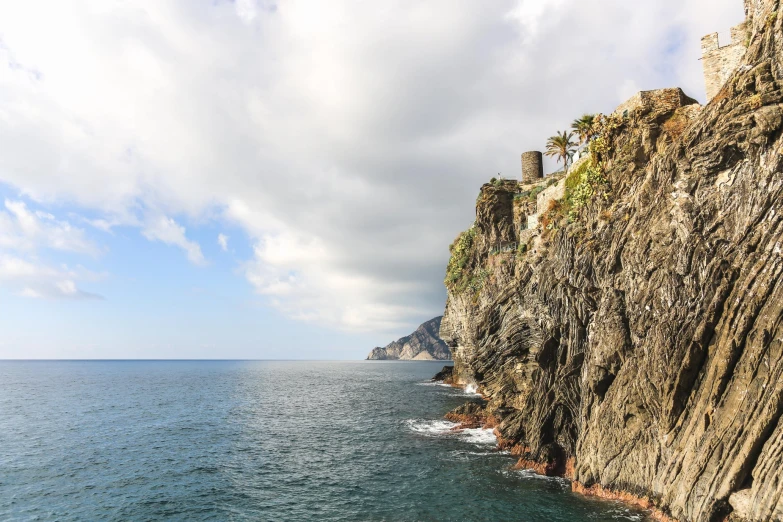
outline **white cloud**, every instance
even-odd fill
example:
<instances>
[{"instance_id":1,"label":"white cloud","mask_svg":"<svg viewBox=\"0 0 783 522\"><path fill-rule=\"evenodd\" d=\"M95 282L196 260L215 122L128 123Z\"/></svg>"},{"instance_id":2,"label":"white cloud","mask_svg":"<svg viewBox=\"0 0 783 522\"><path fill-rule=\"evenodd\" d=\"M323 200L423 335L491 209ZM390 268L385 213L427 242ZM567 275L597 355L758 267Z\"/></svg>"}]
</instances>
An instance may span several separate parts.
<instances>
[{"instance_id":1,"label":"white cloud","mask_svg":"<svg viewBox=\"0 0 783 522\"><path fill-rule=\"evenodd\" d=\"M236 12L242 21L246 23L250 23L257 17L258 11L257 7L256 0L234 0Z\"/></svg>"},{"instance_id":2,"label":"white cloud","mask_svg":"<svg viewBox=\"0 0 783 522\"><path fill-rule=\"evenodd\" d=\"M103 217L88 219L79 216L75 216L80 220L99 230L110 234L114 234L114 228L119 226L138 227L142 227L142 221L136 215L131 213L132 209L124 209L123 214L108 214Z\"/></svg>"},{"instance_id":3,"label":"white cloud","mask_svg":"<svg viewBox=\"0 0 783 522\"><path fill-rule=\"evenodd\" d=\"M229 236L226 235L222 233L219 233L217 238L217 242L220 247L224 252L228 250L228 246Z\"/></svg>"},{"instance_id":4,"label":"white cloud","mask_svg":"<svg viewBox=\"0 0 783 522\"><path fill-rule=\"evenodd\" d=\"M563 10L570 8L569 4L573 4L573 0L520 0L506 15L507 18L517 23L522 34L522 41L528 43L541 33L545 24L551 27L556 25Z\"/></svg>"},{"instance_id":5,"label":"white cloud","mask_svg":"<svg viewBox=\"0 0 783 522\"><path fill-rule=\"evenodd\" d=\"M96 219L86 221L94 227L105 232L110 233L114 225L108 220L100 218Z\"/></svg>"},{"instance_id":6,"label":"white cloud","mask_svg":"<svg viewBox=\"0 0 783 522\"><path fill-rule=\"evenodd\" d=\"M56 219L53 215L42 211L31 211L24 202L6 199L4 204L5 210L0 210L0 249L21 250L30 251L39 248L44 248L93 255L97 255L100 251L95 244L86 238L84 230L73 226L69 222Z\"/></svg>"},{"instance_id":7,"label":"white cloud","mask_svg":"<svg viewBox=\"0 0 783 522\"><path fill-rule=\"evenodd\" d=\"M19 294L20 296L32 298L39 298L43 297L40 293L28 287L25 287Z\"/></svg>"},{"instance_id":8,"label":"white cloud","mask_svg":"<svg viewBox=\"0 0 783 522\"><path fill-rule=\"evenodd\" d=\"M82 267L70 268L66 266L57 267L49 266L36 259L26 259L10 255L0 254L0 284L22 296L32 298L73 299L103 299L100 295L84 291L78 288L76 282L78 280L96 281L104 278L106 274L98 274L87 270Z\"/></svg>"},{"instance_id":9,"label":"white cloud","mask_svg":"<svg viewBox=\"0 0 783 522\"><path fill-rule=\"evenodd\" d=\"M401 328L442 311L444 293L441 284L450 240L471 222L477 188L493 174L517 177L519 152L542 147L547 137L584 112L611 111L632 88L649 89L679 84L691 95L703 98L698 41L703 34L728 28L742 18L741 1L718 5L712 0L633 2L625 0L503 0L496 2L371 2L290 0L273 9L258 1L158 2L107 3L101 0L32 1L0 3L0 179L40 205L64 201L90 211L93 226L109 231L118 221L140 227L145 238L181 247L193 263L205 263L200 247L170 215L189 225L223 219L244 230L257 248L243 270L249 282L275 306L291 316L343 328ZM27 226L8 210L15 231ZM78 246L71 230L62 245ZM37 222L56 228L47 217L34 216Z\"/></svg>"},{"instance_id":10,"label":"white cloud","mask_svg":"<svg viewBox=\"0 0 783 522\"><path fill-rule=\"evenodd\" d=\"M76 280L86 280L95 281L103 278L106 274L96 274L87 270L80 266L72 269L67 266L54 267L39 259L39 252L44 250L75 253L96 256L100 253L100 249L86 237L84 230L74 226L68 221L60 220L50 213L40 210L31 210L24 201L5 199L4 209L0 211L0 285L11 290L24 297L39 298L90 299L101 296L81 290L77 285Z\"/></svg>"},{"instance_id":11,"label":"white cloud","mask_svg":"<svg viewBox=\"0 0 783 522\"><path fill-rule=\"evenodd\" d=\"M197 265L202 265L206 263L200 247L198 243L187 239L185 227L178 224L174 219L163 216L156 216L148 220L143 228L142 233L146 238L152 241L159 241L169 245L177 246L184 250L189 261Z\"/></svg>"},{"instance_id":12,"label":"white cloud","mask_svg":"<svg viewBox=\"0 0 783 522\"><path fill-rule=\"evenodd\" d=\"M258 293L269 297L273 306L294 318L330 325L339 329L359 331L383 331L407 328L407 318L429 314L426 308L405 303L405 297L417 291L414 284L406 281L394 280L383 282L344 266L343 253L331 249L316 237L297 236L290 231L266 236L254 247L254 259L245 264L245 275Z\"/></svg>"}]
</instances>

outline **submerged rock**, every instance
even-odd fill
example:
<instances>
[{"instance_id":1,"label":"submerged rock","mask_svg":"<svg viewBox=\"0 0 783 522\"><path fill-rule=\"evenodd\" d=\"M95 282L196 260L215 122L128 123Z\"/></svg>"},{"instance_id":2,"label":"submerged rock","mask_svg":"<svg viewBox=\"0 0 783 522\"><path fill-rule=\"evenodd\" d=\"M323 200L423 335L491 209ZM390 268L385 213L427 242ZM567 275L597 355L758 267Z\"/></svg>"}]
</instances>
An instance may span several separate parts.
<instances>
[{"instance_id":1,"label":"submerged rock","mask_svg":"<svg viewBox=\"0 0 783 522\"><path fill-rule=\"evenodd\" d=\"M455 241L447 275L448 300L440 334L453 350L455 384L477 385L489 399L485 414L497 416L500 442L543 473L572 474L577 490L644 500L660 514L684 522L722 519L756 521L783 520L783 272L783 22L774 0L748 0L748 46L743 63L709 105L653 105L602 119L589 166L566 179L563 199L554 201L526 228L531 205L519 196L529 189L510 182L482 186L474 227ZM497 245L517 244L516 251L498 250Z\"/></svg>"}]
</instances>

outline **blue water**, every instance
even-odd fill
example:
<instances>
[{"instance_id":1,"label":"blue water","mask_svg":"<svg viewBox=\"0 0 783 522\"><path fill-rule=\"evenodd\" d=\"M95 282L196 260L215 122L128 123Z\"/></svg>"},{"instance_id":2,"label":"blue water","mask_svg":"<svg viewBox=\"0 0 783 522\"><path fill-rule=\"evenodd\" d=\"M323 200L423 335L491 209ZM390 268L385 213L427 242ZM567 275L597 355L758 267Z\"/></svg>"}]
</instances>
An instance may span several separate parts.
<instances>
[{"instance_id":1,"label":"blue water","mask_svg":"<svg viewBox=\"0 0 783 522\"><path fill-rule=\"evenodd\" d=\"M469 398L463 391L425 383L443 364L418 362L0 362L0 520L119 520L400 521L608 521L641 520L641 516L619 504L590 500L571 493L568 483L509 469L515 459L495 450L491 432L476 430L454 433L441 415Z\"/></svg>"}]
</instances>

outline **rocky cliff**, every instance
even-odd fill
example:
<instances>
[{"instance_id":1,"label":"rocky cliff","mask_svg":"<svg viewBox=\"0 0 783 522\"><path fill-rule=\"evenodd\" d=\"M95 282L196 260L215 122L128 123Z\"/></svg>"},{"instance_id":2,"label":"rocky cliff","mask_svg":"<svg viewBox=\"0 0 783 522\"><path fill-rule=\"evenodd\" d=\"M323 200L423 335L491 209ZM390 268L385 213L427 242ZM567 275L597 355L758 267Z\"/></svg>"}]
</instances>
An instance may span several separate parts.
<instances>
[{"instance_id":1,"label":"rocky cliff","mask_svg":"<svg viewBox=\"0 0 783 522\"><path fill-rule=\"evenodd\" d=\"M542 469L571 476L578 491L649 499L662 515L681 521L746 520L783 520L783 215L783 32L778 0L746 0L748 45L744 61L717 96L703 109L682 96L679 104L642 105L625 114L602 118L588 158L559 183L563 195L540 208L532 196L545 188L501 181L481 187L474 226L455 240L447 274L448 302L439 335L452 347L457 382L477 384L489 400L488 412L501 420L497 430L503 443L525 462L542 463ZM538 219L524 219L533 211Z\"/></svg>"},{"instance_id":2,"label":"rocky cliff","mask_svg":"<svg viewBox=\"0 0 783 522\"><path fill-rule=\"evenodd\" d=\"M440 316L428 321L419 326L413 333L397 340L384 347L375 347L368 356L366 360L451 360L451 353L449 347L439 336L442 317Z\"/></svg>"}]
</instances>

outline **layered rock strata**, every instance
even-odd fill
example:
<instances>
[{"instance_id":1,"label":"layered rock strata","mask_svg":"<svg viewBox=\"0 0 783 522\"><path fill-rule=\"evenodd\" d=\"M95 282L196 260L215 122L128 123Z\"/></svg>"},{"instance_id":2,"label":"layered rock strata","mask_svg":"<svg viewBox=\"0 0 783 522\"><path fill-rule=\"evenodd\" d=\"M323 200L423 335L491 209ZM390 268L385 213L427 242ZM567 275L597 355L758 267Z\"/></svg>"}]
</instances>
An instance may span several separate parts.
<instances>
[{"instance_id":1,"label":"layered rock strata","mask_svg":"<svg viewBox=\"0 0 783 522\"><path fill-rule=\"evenodd\" d=\"M603 117L587 168L566 180L563 199L553 201L531 231L520 221L514 204L520 185L507 182L483 186L477 203L476 224L454 242L447 277L448 299L440 334L453 350L455 382L476 385L489 400L487 413L501 420L497 430L503 444L548 473L571 474L577 490L646 499L660 514L682 522L723 520L752 521L783 520L783 248L783 21L777 0L747 0L748 46L742 64L708 106L645 107L627 116ZM518 244L514 250L498 249L497 244Z\"/></svg>"}]
</instances>

